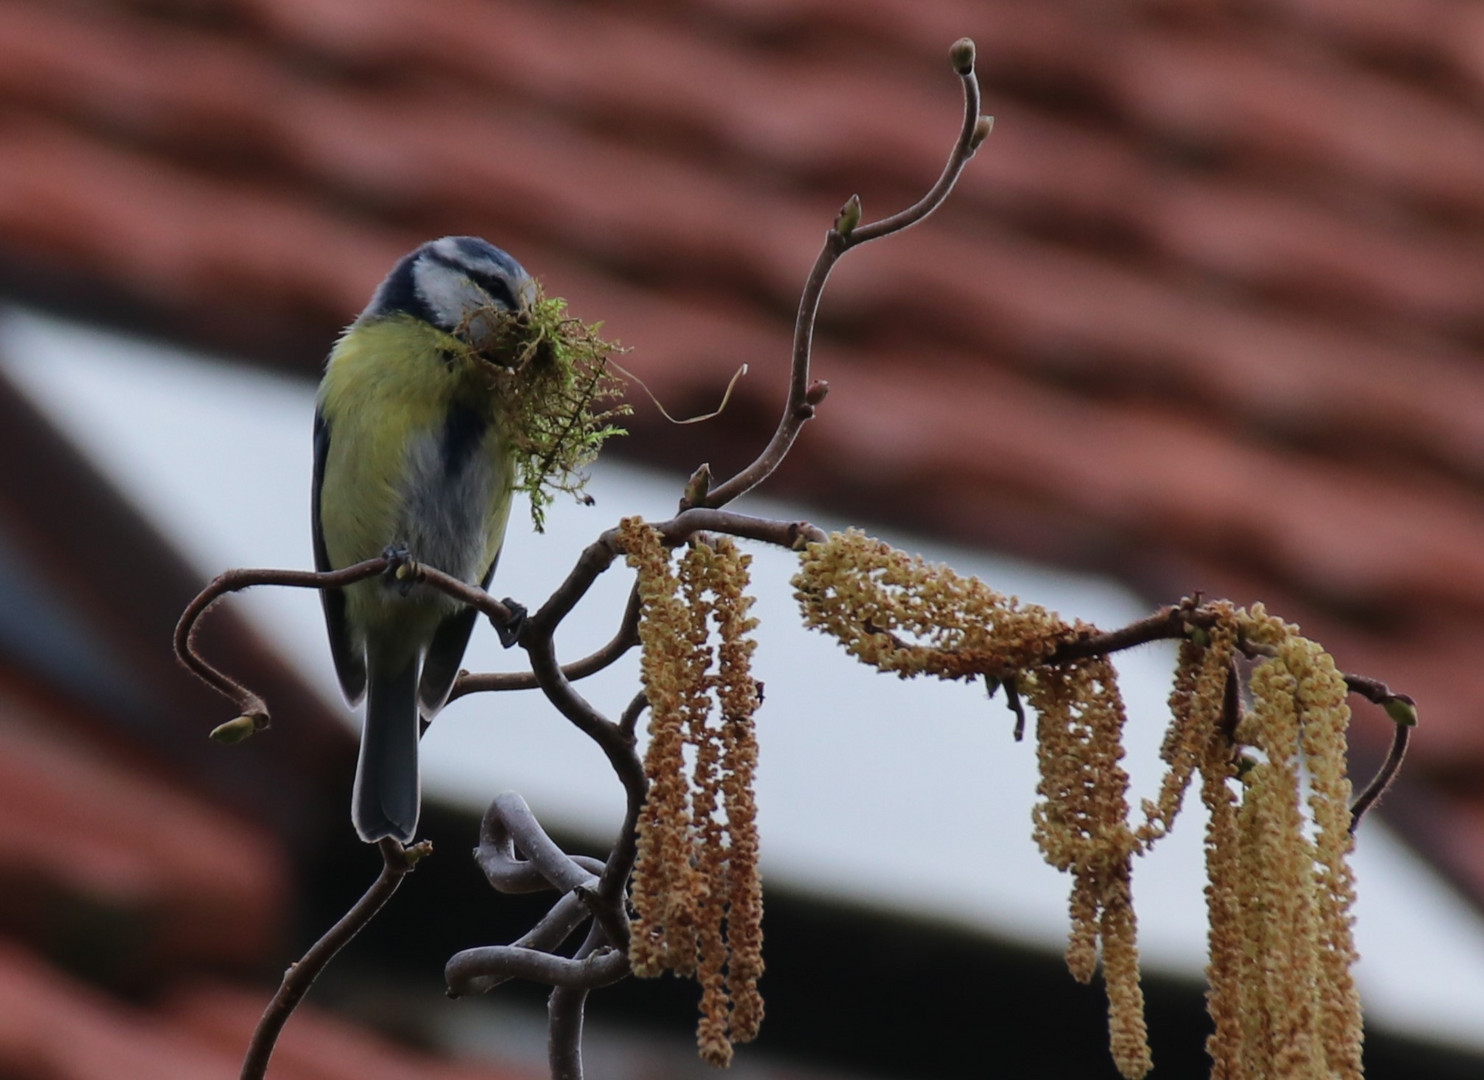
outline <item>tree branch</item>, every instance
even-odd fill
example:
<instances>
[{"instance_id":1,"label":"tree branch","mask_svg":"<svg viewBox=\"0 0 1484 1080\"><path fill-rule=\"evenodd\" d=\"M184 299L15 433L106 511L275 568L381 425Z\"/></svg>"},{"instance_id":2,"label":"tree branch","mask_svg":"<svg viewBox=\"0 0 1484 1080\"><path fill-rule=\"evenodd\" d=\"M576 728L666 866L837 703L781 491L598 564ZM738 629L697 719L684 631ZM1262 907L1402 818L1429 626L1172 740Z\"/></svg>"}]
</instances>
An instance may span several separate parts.
<instances>
[{"instance_id":1,"label":"tree branch","mask_svg":"<svg viewBox=\"0 0 1484 1080\"><path fill-rule=\"evenodd\" d=\"M173 644L177 658L204 682L234 702L243 716L252 720L256 730L269 727L270 715L263 699L210 664L196 651L195 640L199 621L209 608L227 594L260 585L321 589L346 586L384 572L391 562L383 556L337 571L324 573L274 569L235 569L220 574L193 599L183 612L174 631Z\"/></svg>"},{"instance_id":2,"label":"tree branch","mask_svg":"<svg viewBox=\"0 0 1484 1080\"><path fill-rule=\"evenodd\" d=\"M581 1045L585 1003L589 989L569 986L556 986L548 997L548 1057L551 1080L583 1080ZM576 959L584 959L605 944L602 929L594 925L576 955Z\"/></svg>"},{"instance_id":3,"label":"tree branch","mask_svg":"<svg viewBox=\"0 0 1484 1080\"><path fill-rule=\"evenodd\" d=\"M640 603L636 587L631 592L619 629L607 644L582 659L560 666L564 677L570 681L577 681L604 670L638 644L638 627L640 612ZM448 698L449 702L471 693L538 689L540 684L533 672L468 673L461 672Z\"/></svg>"},{"instance_id":4,"label":"tree branch","mask_svg":"<svg viewBox=\"0 0 1484 1080\"><path fill-rule=\"evenodd\" d=\"M495 798L482 820L479 844L474 853L475 859L496 891L508 894L518 894L554 889L565 894L579 887L595 885L605 866L604 862L584 856L572 857L562 852L539 825L523 798L516 793L505 792ZM516 847L526 854L526 860L516 856Z\"/></svg>"},{"instance_id":5,"label":"tree branch","mask_svg":"<svg viewBox=\"0 0 1484 1080\"><path fill-rule=\"evenodd\" d=\"M1364 816L1375 807L1394 781L1403 763L1415 721L1397 720L1393 714L1394 725L1393 740L1386 759L1376 774L1355 799L1350 808L1351 816L1349 831L1353 834ZM1405 700L1405 704L1411 706L1412 700L1405 695L1394 695L1390 701ZM1388 706L1388 714L1393 712Z\"/></svg>"},{"instance_id":6,"label":"tree branch","mask_svg":"<svg viewBox=\"0 0 1484 1080\"><path fill-rule=\"evenodd\" d=\"M450 958L444 970L449 996L456 997L485 992L513 978L519 978L551 986L579 990L590 990L609 985L624 978L630 971L626 952L606 945L581 959L570 959L539 950L512 945L477 947L461 951Z\"/></svg>"},{"instance_id":7,"label":"tree branch","mask_svg":"<svg viewBox=\"0 0 1484 1080\"><path fill-rule=\"evenodd\" d=\"M805 282L796 318L789 392L776 431L757 459L730 479L705 493L698 505L720 507L764 482L777 468L829 389L827 383L810 381L810 365L814 328L825 285L835 264L849 249L903 230L921 222L943 203L970 159L989 132L988 118L980 117L980 91L974 69L974 45L967 39L959 40L949 54L964 87L964 121L941 176L927 194L909 208L868 225L859 225L861 209L858 197L853 196L839 214Z\"/></svg>"},{"instance_id":8,"label":"tree branch","mask_svg":"<svg viewBox=\"0 0 1484 1080\"><path fill-rule=\"evenodd\" d=\"M282 1028L318 976L334 957L377 913L420 859L432 853L432 846L425 840L408 849L390 838L378 842L384 865L377 879L356 904L309 949L302 959L288 968L279 989L269 1003L252 1037L240 1074L241 1080L262 1080Z\"/></svg>"}]
</instances>

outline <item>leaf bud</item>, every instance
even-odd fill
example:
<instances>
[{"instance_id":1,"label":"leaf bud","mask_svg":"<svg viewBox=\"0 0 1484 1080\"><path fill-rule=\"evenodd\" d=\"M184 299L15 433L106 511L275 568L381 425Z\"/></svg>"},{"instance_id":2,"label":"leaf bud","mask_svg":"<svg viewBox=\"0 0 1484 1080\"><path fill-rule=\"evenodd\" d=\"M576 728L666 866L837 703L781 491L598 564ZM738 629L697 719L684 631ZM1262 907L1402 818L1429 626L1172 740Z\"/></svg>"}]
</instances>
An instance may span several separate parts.
<instances>
[{"instance_id":1,"label":"leaf bud","mask_svg":"<svg viewBox=\"0 0 1484 1080\"><path fill-rule=\"evenodd\" d=\"M993 128L994 118L988 115L981 115L977 120L969 140L969 149L976 150L986 140Z\"/></svg>"},{"instance_id":2,"label":"leaf bud","mask_svg":"<svg viewBox=\"0 0 1484 1080\"><path fill-rule=\"evenodd\" d=\"M959 39L950 47L950 57L955 70L960 76L967 76L973 72L976 54L976 48L972 39L965 37Z\"/></svg>"},{"instance_id":3,"label":"leaf bud","mask_svg":"<svg viewBox=\"0 0 1484 1080\"><path fill-rule=\"evenodd\" d=\"M848 238L861 220L862 214L862 205L858 195L852 195L841 209L835 221L834 229L840 236Z\"/></svg>"},{"instance_id":4,"label":"leaf bud","mask_svg":"<svg viewBox=\"0 0 1484 1080\"><path fill-rule=\"evenodd\" d=\"M1399 694L1389 698L1383 703L1383 707L1390 719L1396 724L1402 726L1415 726L1419 720L1415 702L1409 695Z\"/></svg>"},{"instance_id":5,"label":"leaf bud","mask_svg":"<svg viewBox=\"0 0 1484 1080\"><path fill-rule=\"evenodd\" d=\"M208 734L211 740L224 745L234 745L244 741L255 733L259 726L254 716L242 715L215 728Z\"/></svg>"}]
</instances>

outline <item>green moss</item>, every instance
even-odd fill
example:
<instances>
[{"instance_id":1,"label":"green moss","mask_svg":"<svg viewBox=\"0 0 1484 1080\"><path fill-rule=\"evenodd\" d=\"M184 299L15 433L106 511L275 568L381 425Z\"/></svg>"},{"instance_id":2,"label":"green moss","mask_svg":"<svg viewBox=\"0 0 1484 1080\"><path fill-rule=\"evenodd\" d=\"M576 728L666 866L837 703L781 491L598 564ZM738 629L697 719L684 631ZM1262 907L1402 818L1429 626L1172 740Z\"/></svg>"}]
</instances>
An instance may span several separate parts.
<instances>
[{"instance_id":1,"label":"green moss","mask_svg":"<svg viewBox=\"0 0 1484 1080\"><path fill-rule=\"evenodd\" d=\"M484 329L474 353L488 371L500 425L511 446L515 468L515 489L528 494L534 528L543 531L545 510L559 491L580 498L587 479L586 471L607 439L627 432L614 421L632 411L621 400L626 384L607 361L621 347L599 336L600 323L588 325L567 314L565 300L538 295L535 301L517 314L491 309L476 314L469 320Z\"/></svg>"}]
</instances>

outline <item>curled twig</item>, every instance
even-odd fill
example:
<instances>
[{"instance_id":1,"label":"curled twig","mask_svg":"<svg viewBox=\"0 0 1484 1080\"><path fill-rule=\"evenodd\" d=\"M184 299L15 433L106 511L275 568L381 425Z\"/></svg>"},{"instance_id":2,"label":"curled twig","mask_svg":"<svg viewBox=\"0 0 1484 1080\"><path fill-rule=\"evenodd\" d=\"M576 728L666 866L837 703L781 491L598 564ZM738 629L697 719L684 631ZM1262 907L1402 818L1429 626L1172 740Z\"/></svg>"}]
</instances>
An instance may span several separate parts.
<instances>
[{"instance_id":1,"label":"curled twig","mask_svg":"<svg viewBox=\"0 0 1484 1080\"><path fill-rule=\"evenodd\" d=\"M177 623L173 639L176 656L198 677L237 705L244 719L250 719L256 731L269 726L269 712L263 699L206 661L194 646L200 618L220 599L230 593L261 585L270 585L321 590L344 587L388 571L398 562L390 555L383 555L337 571L322 572L270 569L234 569L219 575L190 602ZM412 580L430 585L480 610L498 625L507 625L512 619L512 610L477 587L469 585L434 568L412 563L402 563Z\"/></svg>"},{"instance_id":2,"label":"curled twig","mask_svg":"<svg viewBox=\"0 0 1484 1080\"><path fill-rule=\"evenodd\" d=\"M555 986L548 1000L548 1057L551 1080L580 1080L583 1075L581 1045L585 1003L589 989L569 986ZM601 927L593 926L574 958L580 961L591 955L605 944Z\"/></svg>"},{"instance_id":3,"label":"curled twig","mask_svg":"<svg viewBox=\"0 0 1484 1080\"><path fill-rule=\"evenodd\" d=\"M630 702L620 717L619 726L622 731L631 736L635 733L639 718L648 707L649 703L647 694L641 690Z\"/></svg>"},{"instance_id":4,"label":"curled twig","mask_svg":"<svg viewBox=\"0 0 1484 1080\"><path fill-rule=\"evenodd\" d=\"M1386 759L1376 774L1356 798L1350 807L1351 819L1349 829L1353 833L1364 815L1376 805L1392 784L1402 765L1408 746L1413 725L1399 722L1394 725L1393 740Z\"/></svg>"},{"instance_id":5,"label":"curled twig","mask_svg":"<svg viewBox=\"0 0 1484 1080\"><path fill-rule=\"evenodd\" d=\"M321 589L346 586L384 572L390 564L388 558L381 556L338 571L326 573L272 569L234 569L218 575L187 606L177 623L173 638L174 650L180 661L203 681L236 704L244 719L251 719L256 730L269 727L269 712L263 699L206 661L195 648L199 620L216 602L227 594L260 585Z\"/></svg>"},{"instance_id":6,"label":"curled twig","mask_svg":"<svg viewBox=\"0 0 1484 1080\"><path fill-rule=\"evenodd\" d=\"M584 856L572 857L561 851L540 826L523 798L511 791L495 797L481 824L480 842L474 853L476 861L494 888L502 893L515 894L553 889L565 893L577 888L595 885L604 868L604 862ZM516 847L526 854L526 860L516 856Z\"/></svg>"},{"instance_id":7,"label":"curled twig","mask_svg":"<svg viewBox=\"0 0 1484 1080\"><path fill-rule=\"evenodd\" d=\"M487 991L514 977L570 989L592 990L617 982L630 972L625 951L606 946L581 959L572 959L533 949L516 946L489 946L468 949L455 954L444 967L448 995L455 997Z\"/></svg>"}]
</instances>

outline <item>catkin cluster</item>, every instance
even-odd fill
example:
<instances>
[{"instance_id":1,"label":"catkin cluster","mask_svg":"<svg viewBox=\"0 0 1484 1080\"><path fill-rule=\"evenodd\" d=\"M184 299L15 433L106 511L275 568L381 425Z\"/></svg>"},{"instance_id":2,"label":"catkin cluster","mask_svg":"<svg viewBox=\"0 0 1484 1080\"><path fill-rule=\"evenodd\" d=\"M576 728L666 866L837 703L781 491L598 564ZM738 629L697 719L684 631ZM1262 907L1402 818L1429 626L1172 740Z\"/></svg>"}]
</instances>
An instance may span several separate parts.
<instances>
[{"instance_id":1,"label":"catkin cluster","mask_svg":"<svg viewBox=\"0 0 1484 1080\"><path fill-rule=\"evenodd\" d=\"M1346 775L1347 685L1327 653L1257 605L1247 612L1225 603L1184 603L1190 633L1182 643L1170 703L1172 718L1160 751L1166 770L1154 799L1143 799L1137 825L1130 818L1122 741L1125 712L1112 665L1105 656L1051 663L1058 648L1096 632L1048 613L852 531L809 546L793 582L806 624L831 634L861 661L902 676L988 677L1017 686L1037 712L1038 801L1033 810L1033 835L1048 862L1072 876L1068 969L1086 983L1101 964L1109 1000L1111 1056L1124 1077L1143 1077L1152 1067L1144 1018L1132 893L1132 861L1169 832L1196 775L1208 817L1206 843L1210 939L1208 1006L1215 1028L1207 1043L1215 1080L1265 1080L1269 1077L1358 1078L1361 1074L1361 1013L1353 979L1350 785ZM1244 713L1239 660L1261 657L1246 686L1252 707Z\"/></svg>"},{"instance_id":2,"label":"catkin cluster","mask_svg":"<svg viewBox=\"0 0 1484 1080\"><path fill-rule=\"evenodd\" d=\"M1037 716L1038 802L1032 811L1033 836L1048 863L1071 874L1070 929L1066 958L1070 973L1084 984L1093 980L1100 952L1109 1007L1110 1051L1121 1074L1128 1077L1142 1077L1151 1067L1140 978L1132 890L1132 857L1140 844L1128 821L1128 776L1121 765L1125 713L1111 662L1102 657L1071 664L1035 669L1022 683Z\"/></svg>"},{"instance_id":3,"label":"catkin cluster","mask_svg":"<svg viewBox=\"0 0 1484 1080\"><path fill-rule=\"evenodd\" d=\"M806 547L793 583L806 625L840 639L850 654L865 663L905 678L924 674L946 679L978 677L1008 678L1037 665L1076 630L1045 609L998 593L976 578L963 577L852 529Z\"/></svg>"},{"instance_id":4,"label":"catkin cluster","mask_svg":"<svg viewBox=\"0 0 1484 1080\"><path fill-rule=\"evenodd\" d=\"M1362 1074L1362 1017L1351 968L1357 958L1352 936L1354 883L1347 859L1353 847L1349 806L1351 787L1345 772L1348 686L1331 659L1319 646L1258 606L1235 615L1242 639L1270 654L1258 663L1249 680L1251 708L1243 715L1234 694L1229 694L1221 727L1235 730L1223 749L1210 753L1210 772L1224 770L1219 787L1206 777L1202 788L1212 815L1207 844L1210 945L1208 1005L1216 1027L1208 1043L1216 1080L1256 1080L1272 1076L1358 1079ZM1240 802L1225 779L1238 774ZM1234 769L1230 762L1233 741L1242 755Z\"/></svg>"},{"instance_id":5,"label":"catkin cluster","mask_svg":"<svg viewBox=\"0 0 1484 1080\"><path fill-rule=\"evenodd\" d=\"M630 565L638 569L643 683L650 707L649 744L644 763L650 789L640 817L632 900L636 912L629 957L636 975L653 978L667 971L696 978L702 988L698 1040L701 1056L714 1066L729 1064L733 1045L756 1037L764 1011L757 984L761 974L762 901L753 785L757 760L753 716L760 698L749 668L756 620L750 616L748 558L727 538L692 545L676 565L656 532L636 517L623 521L619 534Z\"/></svg>"}]
</instances>

